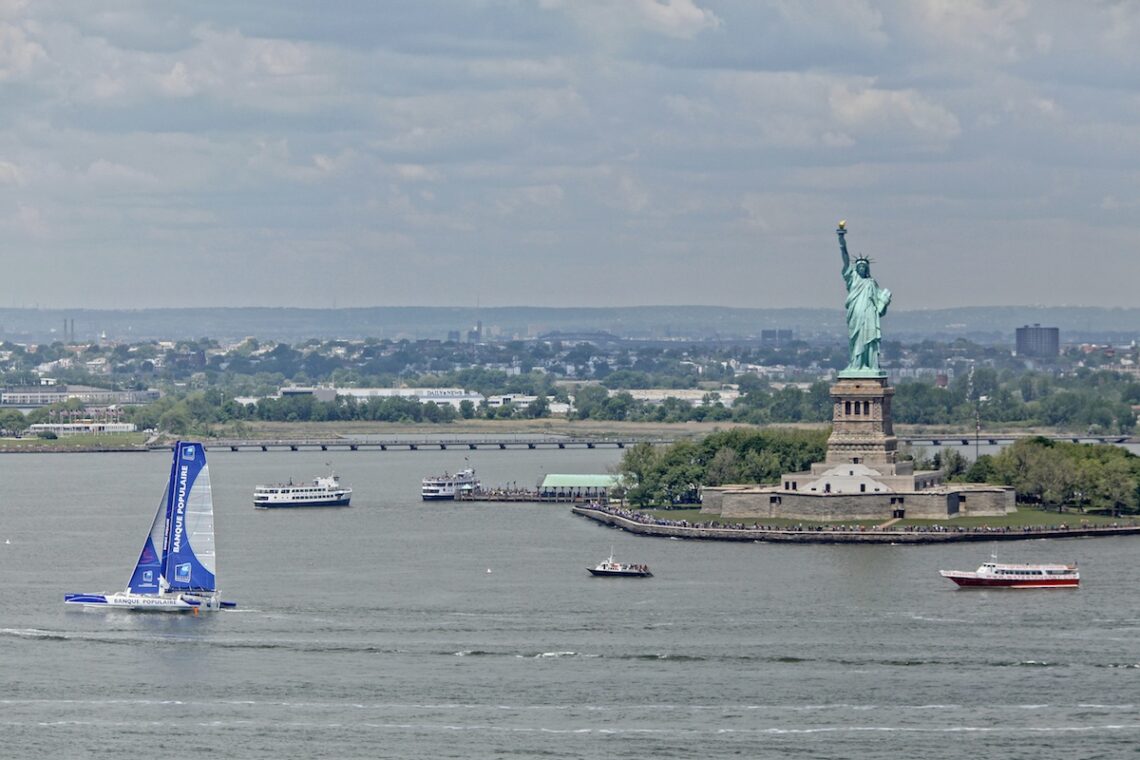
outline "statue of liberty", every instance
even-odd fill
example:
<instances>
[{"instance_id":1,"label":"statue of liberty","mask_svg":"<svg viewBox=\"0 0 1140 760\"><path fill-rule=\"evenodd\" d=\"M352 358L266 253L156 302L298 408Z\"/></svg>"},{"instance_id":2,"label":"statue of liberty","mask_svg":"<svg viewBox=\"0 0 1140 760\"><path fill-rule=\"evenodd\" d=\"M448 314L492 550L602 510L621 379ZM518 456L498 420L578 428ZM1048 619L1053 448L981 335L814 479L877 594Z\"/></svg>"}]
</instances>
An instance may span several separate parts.
<instances>
[{"instance_id":1,"label":"statue of liberty","mask_svg":"<svg viewBox=\"0 0 1140 760\"><path fill-rule=\"evenodd\" d=\"M879 366L879 355L881 339L880 317L885 314L892 298L890 291L879 287L878 283L871 277L870 268L871 260L865 256L859 255L852 265L845 242L846 220L839 222L837 232L843 264L842 275L847 286L846 309L846 319L848 328L850 357L848 367L840 373L840 377L880 377L884 375Z\"/></svg>"}]
</instances>

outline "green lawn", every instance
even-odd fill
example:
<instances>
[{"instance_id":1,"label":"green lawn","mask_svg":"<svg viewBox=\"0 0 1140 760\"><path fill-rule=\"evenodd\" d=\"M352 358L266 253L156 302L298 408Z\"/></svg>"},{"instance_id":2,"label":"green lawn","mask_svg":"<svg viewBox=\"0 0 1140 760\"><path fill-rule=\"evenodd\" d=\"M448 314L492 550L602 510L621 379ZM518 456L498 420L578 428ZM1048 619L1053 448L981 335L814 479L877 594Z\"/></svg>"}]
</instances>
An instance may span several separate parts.
<instances>
[{"instance_id":1,"label":"green lawn","mask_svg":"<svg viewBox=\"0 0 1140 760\"><path fill-rule=\"evenodd\" d=\"M147 438L145 433L138 432L134 433L121 433L94 435L81 435L62 437L52 440L32 436L20 438L0 438L0 451L16 452L21 451L58 451L87 450L103 448L127 448L131 447L142 448Z\"/></svg>"},{"instance_id":2,"label":"green lawn","mask_svg":"<svg viewBox=\"0 0 1140 760\"><path fill-rule=\"evenodd\" d=\"M895 525L928 527L935 525L942 525L966 527L1044 527L1064 524L1070 527L1075 527L1085 524L1092 526L1109 525L1138 519L1134 515L1118 518L1067 511L1061 513L1036 509L1020 509L1016 512L1008 515L991 517L962 517L949 520L929 520L905 519Z\"/></svg>"}]
</instances>

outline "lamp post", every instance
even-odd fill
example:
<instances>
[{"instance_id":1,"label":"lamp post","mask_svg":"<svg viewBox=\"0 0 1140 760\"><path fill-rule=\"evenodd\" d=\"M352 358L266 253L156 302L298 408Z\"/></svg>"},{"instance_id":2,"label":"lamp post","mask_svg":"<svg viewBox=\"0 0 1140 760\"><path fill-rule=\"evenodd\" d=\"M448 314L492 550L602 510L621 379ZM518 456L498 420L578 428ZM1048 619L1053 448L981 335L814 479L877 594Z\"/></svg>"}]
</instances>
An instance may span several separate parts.
<instances>
[{"instance_id":1,"label":"lamp post","mask_svg":"<svg viewBox=\"0 0 1140 760\"><path fill-rule=\"evenodd\" d=\"M976 463L980 455L980 399L974 393L974 380L975 362L971 359L968 377L967 398L973 398L975 406L975 461Z\"/></svg>"}]
</instances>

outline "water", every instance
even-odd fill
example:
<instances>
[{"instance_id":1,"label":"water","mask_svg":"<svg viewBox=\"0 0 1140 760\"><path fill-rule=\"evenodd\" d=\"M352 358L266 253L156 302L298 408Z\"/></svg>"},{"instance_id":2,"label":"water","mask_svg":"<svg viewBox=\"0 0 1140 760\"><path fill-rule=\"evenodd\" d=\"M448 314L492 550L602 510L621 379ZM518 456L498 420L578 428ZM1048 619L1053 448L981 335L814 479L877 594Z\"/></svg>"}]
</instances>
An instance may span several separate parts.
<instances>
[{"instance_id":1,"label":"water","mask_svg":"<svg viewBox=\"0 0 1140 760\"><path fill-rule=\"evenodd\" d=\"M636 537L574 517L565 505L423 504L418 500L418 478L470 462L487 482L531 485L546 473L604 472L621 455L615 450L210 453L222 587L239 610L196 617L76 610L61 605L64 592L118 590L125 582L166 481L167 454L0 455L0 739L5 757L216 756L230 758L901 758L1112 758L1134 755L1140 740L1140 608L1135 538L915 547L723 545ZM972 569L993 550L1009 561L1080 560L1084 579L1080 591L960 592L936 574L939 568ZM329 460L355 492L352 507L343 510L257 511L249 499L255 483L326 474ZM647 580L591 579L585 569L609 555L611 544L618 559L649 563L657 577Z\"/></svg>"}]
</instances>

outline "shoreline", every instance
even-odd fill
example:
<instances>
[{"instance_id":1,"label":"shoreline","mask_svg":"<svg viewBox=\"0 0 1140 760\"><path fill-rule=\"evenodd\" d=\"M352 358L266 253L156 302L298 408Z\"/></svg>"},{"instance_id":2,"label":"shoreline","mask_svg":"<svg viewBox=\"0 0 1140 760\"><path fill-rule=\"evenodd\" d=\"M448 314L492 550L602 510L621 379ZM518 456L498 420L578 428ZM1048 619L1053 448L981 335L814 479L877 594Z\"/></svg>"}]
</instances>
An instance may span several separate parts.
<instances>
[{"instance_id":1,"label":"shoreline","mask_svg":"<svg viewBox=\"0 0 1140 760\"><path fill-rule=\"evenodd\" d=\"M762 543L836 544L941 544L959 542L1027 540L1140 535L1140 524L1122 526L1031 529L914 530L900 529L845 530L810 528L797 530L750 527L701 527L632 520L604 509L576 506L571 509L572 513L603 525L650 537L722 541L742 541Z\"/></svg>"}]
</instances>

